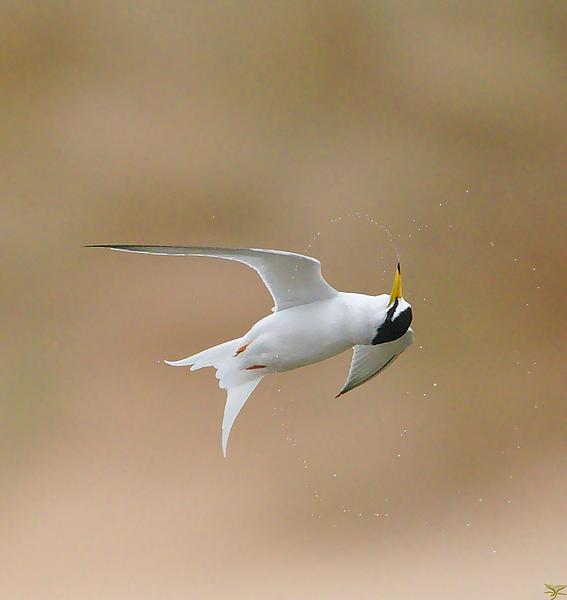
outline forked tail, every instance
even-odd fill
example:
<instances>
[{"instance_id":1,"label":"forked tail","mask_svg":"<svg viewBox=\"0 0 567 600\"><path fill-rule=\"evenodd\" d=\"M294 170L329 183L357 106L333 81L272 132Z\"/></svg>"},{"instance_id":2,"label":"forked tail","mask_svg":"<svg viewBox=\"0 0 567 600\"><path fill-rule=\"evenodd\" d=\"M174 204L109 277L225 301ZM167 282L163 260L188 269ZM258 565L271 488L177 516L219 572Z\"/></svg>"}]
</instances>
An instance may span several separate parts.
<instances>
[{"instance_id":1,"label":"forked tail","mask_svg":"<svg viewBox=\"0 0 567 600\"><path fill-rule=\"evenodd\" d=\"M227 390L227 396L222 425L222 444L223 456L227 456L227 445L231 429L240 411L248 398L261 380L264 375L259 375L257 371L243 370L239 367L239 361L235 360L235 353L242 344L242 339L234 339L205 350L187 358L176 361L164 361L167 365L176 366L191 366L191 371L207 367L212 367L216 369L216 376L219 381L219 387Z\"/></svg>"}]
</instances>

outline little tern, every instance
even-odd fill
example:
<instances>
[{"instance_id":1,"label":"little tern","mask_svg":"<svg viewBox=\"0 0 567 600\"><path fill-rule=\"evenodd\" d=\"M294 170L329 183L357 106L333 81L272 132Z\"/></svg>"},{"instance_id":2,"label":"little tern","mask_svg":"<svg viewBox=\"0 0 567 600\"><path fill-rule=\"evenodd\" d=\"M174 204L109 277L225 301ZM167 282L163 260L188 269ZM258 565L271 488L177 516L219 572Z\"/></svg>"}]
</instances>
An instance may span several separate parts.
<instances>
[{"instance_id":1,"label":"little tern","mask_svg":"<svg viewBox=\"0 0 567 600\"><path fill-rule=\"evenodd\" d=\"M181 360L165 361L170 366L190 366L192 370L213 366L221 388L228 392L222 424L222 451L226 458L230 431L245 402L265 375L294 369L319 362L352 348L352 360L347 379L336 398L361 385L385 369L413 342L411 305L403 298L400 266L398 262L391 293L376 296L337 291L323 279L319 259L291 252L250 248L233 248L129 245L104 245L89 246L128 252L163 255L214 257L243 263L256 270L275 302L271 314L261 319L242 337L222 343Z\"/></svg>"}]
</instances>

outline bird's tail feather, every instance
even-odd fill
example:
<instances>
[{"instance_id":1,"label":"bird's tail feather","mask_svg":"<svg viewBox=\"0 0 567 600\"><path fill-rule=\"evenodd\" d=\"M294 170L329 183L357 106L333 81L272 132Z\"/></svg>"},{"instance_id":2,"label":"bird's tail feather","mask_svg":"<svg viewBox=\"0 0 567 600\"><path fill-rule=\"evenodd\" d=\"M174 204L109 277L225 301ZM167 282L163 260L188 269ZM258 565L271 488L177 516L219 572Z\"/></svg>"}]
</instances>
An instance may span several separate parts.
<instances>
[{"instance_id":1,"label":"bird's tail feather","mask_svg":"<svg viewBox=\"0 0 567 600\"><path fill-rule=\"evenodd\" d=\"M228 357L234 355L240 343L240 339L236 339L225 342L211 348L206 349L198 353L183 359L172 361L163 361L170 366L191 366L191 371L206 367L212 366L216 367L218 363Z\"/></svg>"},{"instance_id":2,"label":"bird's tail feather","mask_svg":"<svg viewBox=\"0 0 567 600\"><path fill-rule=\"evenodd\" d=\"M235 353L242 344L242 338L228 341L181 360L173 361L163 361L172 366L191 366L191 371L206 367L214 367L220 388L228 390L222 426L222 447L224 456L226 457L228 440L231 429L239 413L246 401L263 377L255 371L241 369L240 361L236 360Z\"/></svg>"}]
</instances>

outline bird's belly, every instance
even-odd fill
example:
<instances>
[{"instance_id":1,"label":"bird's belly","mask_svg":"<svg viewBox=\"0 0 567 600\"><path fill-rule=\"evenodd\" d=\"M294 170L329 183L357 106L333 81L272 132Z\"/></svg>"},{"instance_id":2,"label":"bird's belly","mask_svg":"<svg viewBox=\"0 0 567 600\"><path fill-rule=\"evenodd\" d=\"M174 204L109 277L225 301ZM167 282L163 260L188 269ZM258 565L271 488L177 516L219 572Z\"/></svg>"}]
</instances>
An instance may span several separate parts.
<instances>
[{"instance_id":1,"label":"bird's belly","mask_svg":"<svg viewBox=\"0 0 567 600\"><path fill-rule=\"evenodd\" d=\"M274 347L271 354L270 367L274 372L281 372L294 369L325 360L342 352L351 347L347 344L343 344L331 343L315 345L306 343L298 347L291 347L284 345Z\"/></svg>"},{"instance_id":2,"label":"bird's belly","mask_svg":"<svg viewBox=\"0 0 567 600\"><path fill-rule=\"evenodd\" d=\"M318 314L312 319L308 313L303 319L291 319L292 313L280 319L270 317L272 320L254 336L254 329L250 332L254 338L246 352L248 361L254 364L263 365L271 372L282 372L308 365L327 359L352 347L352 341L345 336L340 326L333 320L325 319L324 315Z\"/></svg>"}]
</instances>

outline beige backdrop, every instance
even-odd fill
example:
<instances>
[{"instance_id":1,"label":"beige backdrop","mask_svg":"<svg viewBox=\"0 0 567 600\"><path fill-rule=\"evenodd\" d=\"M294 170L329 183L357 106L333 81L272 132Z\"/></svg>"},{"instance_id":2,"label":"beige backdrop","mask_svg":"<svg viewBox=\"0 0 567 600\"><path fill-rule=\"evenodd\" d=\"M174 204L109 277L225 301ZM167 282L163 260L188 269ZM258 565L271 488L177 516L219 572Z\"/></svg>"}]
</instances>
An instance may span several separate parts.
<instances>
[{"instance_id":1,"label":"beige backdrop","mask_svg":"<svg viewBox=\"0 0 567 600\"><path fill-rule=\"evenodd\" d=\"M0 98L1 149L2 341L0 417L0 596L12 599L426 599L546 598L544 583L567 584L567 480L565 171L567 116L565 3L552 1L458 2L339 1L225 2L166 1L28 2L2 2ZM326 279L340 289L377 293L388 292L397 255L384 230L388 229L402 257L405 296L414 304L415 345L385 374L337 401L334 396L346 377L350 355L263 381L233 429L229 459L222 459L219 428L225 398L210 369L193 374L159 364L158 359L184 356L241 334L272 306L256 274L242 266L208 260L128 255L83 249L89 243L245 245L309 252L322 260Z\"/></svg>"}]
</instances>

